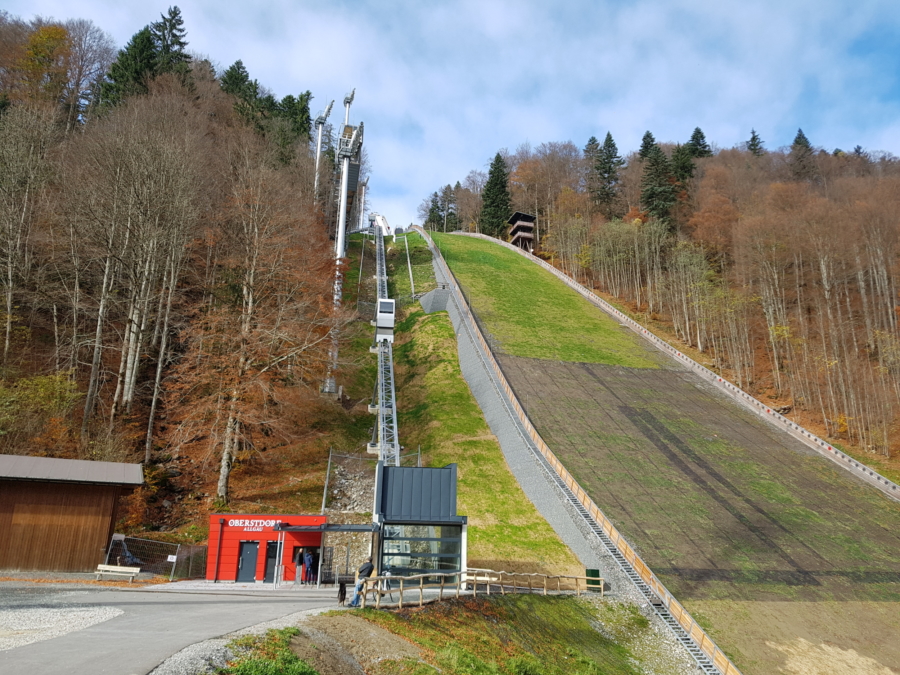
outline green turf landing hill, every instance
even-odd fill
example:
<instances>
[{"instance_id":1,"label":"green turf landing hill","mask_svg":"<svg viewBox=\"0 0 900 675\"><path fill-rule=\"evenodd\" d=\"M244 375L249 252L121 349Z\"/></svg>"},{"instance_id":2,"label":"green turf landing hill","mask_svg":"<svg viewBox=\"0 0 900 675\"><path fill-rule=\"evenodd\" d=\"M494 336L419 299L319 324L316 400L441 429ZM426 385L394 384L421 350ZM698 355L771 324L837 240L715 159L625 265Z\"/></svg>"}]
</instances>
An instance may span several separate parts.
<instances>
[{"instance_id":1,"label":"green turf landing hill","mask_svg":"<svg viewBox=\"0 0 900 675\"><path fill-rule=\"evenodd\" d=\"M431 252L422 236L414 231L403 235L393 237L391 243L387 245L386 258L389 274L389 295L403 305L412 302L412 289L410 285L409 271L411 266L415 293L418 297L436 288Z\"/></svg>"},{"instance_id":2,"label":"green turf landing hill","mask_svg":"<svg viewBox=\"0 0 900 675\"><path fill-rule=\"evenodd\" d=\"M464 236L431 234L464 291L478 316L491 334L495 345L507 354L525 357L623 366L634 368L658 368L664 362L658 353L644 345L638 336L592 306L550 273L512 251L488 241Z\"/></svg>"}]
</instances>

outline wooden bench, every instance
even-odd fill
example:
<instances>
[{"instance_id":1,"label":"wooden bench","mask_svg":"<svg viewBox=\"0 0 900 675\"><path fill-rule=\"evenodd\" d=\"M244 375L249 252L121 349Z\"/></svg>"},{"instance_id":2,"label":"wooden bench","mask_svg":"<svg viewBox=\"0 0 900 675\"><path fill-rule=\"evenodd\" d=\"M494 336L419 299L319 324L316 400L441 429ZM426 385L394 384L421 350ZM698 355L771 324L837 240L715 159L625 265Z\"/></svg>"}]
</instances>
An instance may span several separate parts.
<instances>
[{"instance_id":1,"label":"wooden bench","mask_svg":"<svg viewBox=\"0 0 900 675\"><path fill-rule=\"evenodd\" d=\"M141 569L140 567L132 567L98 564L96 572L98 582L105 575L128 576L130 584L136 575L140 573Z\"/></svg>"}]
</instances>

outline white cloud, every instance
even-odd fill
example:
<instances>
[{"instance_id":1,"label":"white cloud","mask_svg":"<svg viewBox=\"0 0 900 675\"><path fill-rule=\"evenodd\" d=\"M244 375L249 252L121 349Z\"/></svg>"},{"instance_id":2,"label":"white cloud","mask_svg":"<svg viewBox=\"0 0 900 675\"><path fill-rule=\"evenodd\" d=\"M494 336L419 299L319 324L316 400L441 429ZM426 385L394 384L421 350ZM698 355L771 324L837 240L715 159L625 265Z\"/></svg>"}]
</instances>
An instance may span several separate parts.
<instances>
[{"instance_id":1,"label":"white cloud","mask_svg":"<svg viewBox=\"0 0 900 675\"><path fill-rule=\"evenodd\" d=\"M900 155L899 98L895 50L900 43L900 16L892 0L861 3L816 1L656 0L551 3L543 0L378 1L317 3L282 0L255 7L226 0L188 0L181 3L191 48L226 66L240 58L253 76L280 96L311 89L313 114L354 87L358 88L351 121L364 120L372 173L369 205L400 225L414 219L418 203L441 185L463 179L470 169L481 169L499 148L569 139L582 147L589 136L611 131L623 153L636 148L648 128L660 140L685 141L697 125L719 146L728 147L747 139L752 126L772 148L789 143L800 126L815 144L890 150ZM166 10L171 0L158 4L84 0L76 6L55 0L7 0L7 10L14 14L90 18L123 44L134 32ZM895 40L866 39L872 30Z\"/></svg>"}]
</instances>

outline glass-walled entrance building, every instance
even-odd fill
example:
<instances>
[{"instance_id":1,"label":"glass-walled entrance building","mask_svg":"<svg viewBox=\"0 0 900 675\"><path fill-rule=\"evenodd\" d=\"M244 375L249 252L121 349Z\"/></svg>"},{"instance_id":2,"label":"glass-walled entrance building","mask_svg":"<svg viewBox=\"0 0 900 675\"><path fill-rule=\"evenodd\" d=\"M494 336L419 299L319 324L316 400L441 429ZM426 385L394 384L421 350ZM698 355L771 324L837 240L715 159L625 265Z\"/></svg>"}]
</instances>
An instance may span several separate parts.
<instances>
[{"instance_id":1,"label":"glass-walled entrance building","mask_svg":"<svg viewBox=\"0 0 900 675\"><path fill-rule=\"evenodd\" d=\"M460 572L466 568L466 540L467 518L456 513L456 464L440 468L404 467L384 466L380 461L377 469L374 519L380 526L376 564L379 575L410 576L431 572L449 573Z\"/></svg>"}]
</instances>

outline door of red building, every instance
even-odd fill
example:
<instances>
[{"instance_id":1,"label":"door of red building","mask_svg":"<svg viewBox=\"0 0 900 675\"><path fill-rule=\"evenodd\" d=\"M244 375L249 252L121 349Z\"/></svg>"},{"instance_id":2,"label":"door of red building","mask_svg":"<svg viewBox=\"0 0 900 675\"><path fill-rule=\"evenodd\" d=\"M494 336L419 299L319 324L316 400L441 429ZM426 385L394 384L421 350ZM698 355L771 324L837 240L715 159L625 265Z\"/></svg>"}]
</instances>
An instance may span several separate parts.
<instances>
[{"instance_id":1,"label":"door of red building","mask_svg":"<svg viewBox=\"0 0 900 675\"><path fill-rule=\"evenodd\" d=\"M238 572L236 582L254 582L256 579L256 569L258 554L259 542L255 541L241 541L240 546Z\"/></svg>"},{"instance_id":2,"label":"door of red building","mask_svg":"<svg viewBox=\"0 0 900 675\"><path fill-rule=\"evenodd\" d=\"M268 541L266 548L266 562L264 582L269 583L274 582L278 551L278 541Z\"/></svg>"}]
</instances>

